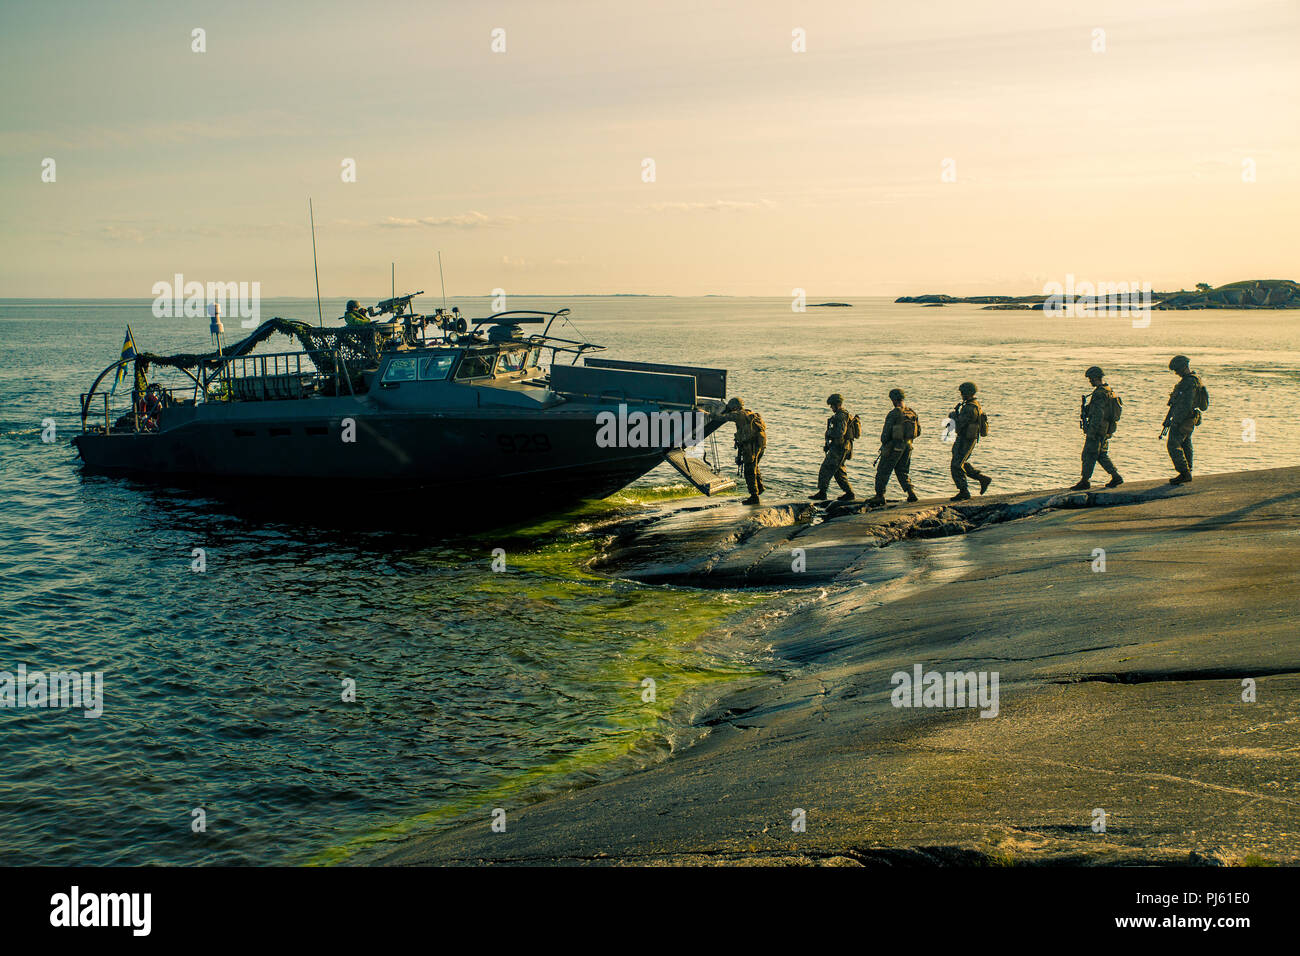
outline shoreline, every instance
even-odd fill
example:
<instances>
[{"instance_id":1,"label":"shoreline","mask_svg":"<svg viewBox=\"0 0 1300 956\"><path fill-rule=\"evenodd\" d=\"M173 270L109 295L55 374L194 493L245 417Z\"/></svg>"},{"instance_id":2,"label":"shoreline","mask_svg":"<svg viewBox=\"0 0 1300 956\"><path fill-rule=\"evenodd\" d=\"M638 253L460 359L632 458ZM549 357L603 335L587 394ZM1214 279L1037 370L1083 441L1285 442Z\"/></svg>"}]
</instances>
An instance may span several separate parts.
<instances>
[{"instance_id":1,"label":"shoreline","mask_svg":"<svg viewBox=\"0 0 1300 956\"><path fill-rule=\"evenodd\" d=\"M699 587L797 588L794 610L763 636L783 668L771 678L725 692L699 714L696 744L633 773L512 809L506 833L493 833L484 814L472 821L375 849L366 862L390 864L547 863L959 863L1300 863L1300 759L1290 742L1300 721L1300 490L1300 467L1207 476L1183 487L1143 481L1111 491L1004 494L953 505L933 500L872 510L840 507L818 522L801 502L751 509L719 500L657 511L614 528L598 569L621 577ZM893 707L891 676L915 668L998 673L1001 705L992 720L969 708ZM789 570L795 547L805 550L805 570ZM1255 702L1241 700L1246 679L1254 681ZM806 813L806 831L790 827L797 810ZM1097 546L1106 549L1104 572L1095 570ZM1099 809L1108 822L1103 833L1094 829Z\"/></svg>"}]
</instances>

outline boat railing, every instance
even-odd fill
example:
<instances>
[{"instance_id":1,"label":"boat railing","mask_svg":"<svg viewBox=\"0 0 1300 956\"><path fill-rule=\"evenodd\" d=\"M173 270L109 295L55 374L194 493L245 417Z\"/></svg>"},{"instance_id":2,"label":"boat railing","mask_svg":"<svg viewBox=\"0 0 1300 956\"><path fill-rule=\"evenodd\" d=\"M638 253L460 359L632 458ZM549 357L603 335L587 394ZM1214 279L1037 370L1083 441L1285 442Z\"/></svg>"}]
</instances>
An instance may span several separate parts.
<instances>
[{"instance_id":1,"label":"boat railing","mask_svg":"<svg viewBox=\"0 0 1300 956\"><path fill-rule=\"evenodd\" d=\"M206 389L209 401L255 401L300 399L324 390L327 385L332 385L332 395L354 392L352 376L337 352L319 353L303 351L256 354L228 357L207 380ZM327 359L322 363L316 362L317 357Z\"/></svg>"},{"instance_id":2,"label":"boat railing","mask_svg":"<svg viewBox=\"0 0 1300 956\"><path fill-rule=\"evenodd\" d=\"M119 397L108 391L100 390L94 393L81 393L82 433L120 434L156 431L162 411L168 407L196 404L197 398L193 387L168 388L154 384L142 394L133 388ZM92 403L91 399L97 394L103 401Z\"/></svg>"}]
</instances>

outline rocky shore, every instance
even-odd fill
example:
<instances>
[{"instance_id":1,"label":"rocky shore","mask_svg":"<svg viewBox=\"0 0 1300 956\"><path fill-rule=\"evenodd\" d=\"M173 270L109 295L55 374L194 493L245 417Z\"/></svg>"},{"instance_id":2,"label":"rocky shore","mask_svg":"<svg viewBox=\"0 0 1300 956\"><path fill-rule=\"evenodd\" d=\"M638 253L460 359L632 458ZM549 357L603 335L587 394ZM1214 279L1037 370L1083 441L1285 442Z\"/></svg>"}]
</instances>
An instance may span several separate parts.
<instances>
[{"instance_id":1,"label":"rocky shore","mask_svg":"<svg viewBox=\"0 0 1300 956\"><path fill-rule=\"evenodd\" d=\"M1151 292L1151 308L1165 310L1233 309L1285 309L1300 308L1300 284L1290 280L1257 280L1235 282L1216 287L1201 283L1195 291ZM917 296L903 296L896 299L895 303L909 303L931 306L954 304L980 304L987 310L1043 310L1048 297L1044 294L1021 296L995 295L959 297L942 294L928 294ZM1074 303L1103 309L1108 303L1106 295L1077 296Z\"/></svg>"},{"instance_id":2,"label":"rocky shore","mask_svg":"<svg viewBox=\"0 0 1300 956\"><path fill-rule=\"evenodd\" d=\"M773 675L729 692L698 719L699 741L659 764L618 779L509 809L506 832L492 831L489 806L458 826L380 846L363 862L399 864L570 863L643 864L1300 864L1300 467L1202 477L1186 487L1149 482L1098 491L1000 495L955 504L938 499L869 510L861 502L818 510L802 501L751 508L718 499L666 506L612 524L595 567L603 573L660 584L774 589L770 605L753 626L773 650ZM899 689L918 673L968 673L997 694L995 706L978 708L941 694L934 701Z\"/></svg>"}]
</instances>

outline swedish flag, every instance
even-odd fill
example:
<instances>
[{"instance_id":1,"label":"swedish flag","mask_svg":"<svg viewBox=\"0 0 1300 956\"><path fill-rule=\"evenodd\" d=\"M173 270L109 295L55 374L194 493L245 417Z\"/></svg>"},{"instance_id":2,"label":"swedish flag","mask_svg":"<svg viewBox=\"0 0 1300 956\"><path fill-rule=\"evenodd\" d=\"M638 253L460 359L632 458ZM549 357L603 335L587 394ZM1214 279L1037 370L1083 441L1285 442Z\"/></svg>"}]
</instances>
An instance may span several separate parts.
<instances>
[{"instance_id":1,"label":"swedish flag","mask_svg":"<svg viewBox=\"0 0 1300 956\"><path fill-rule=\"evenodd\" d=\"M136 358L137 353L131 330L128 324L121 352L120 358L124 360ZM117 386L126 376L128 366L124 364L118 367L113 385L110 391L110 395L114 394Z\"/></svg>"}]
</instances>

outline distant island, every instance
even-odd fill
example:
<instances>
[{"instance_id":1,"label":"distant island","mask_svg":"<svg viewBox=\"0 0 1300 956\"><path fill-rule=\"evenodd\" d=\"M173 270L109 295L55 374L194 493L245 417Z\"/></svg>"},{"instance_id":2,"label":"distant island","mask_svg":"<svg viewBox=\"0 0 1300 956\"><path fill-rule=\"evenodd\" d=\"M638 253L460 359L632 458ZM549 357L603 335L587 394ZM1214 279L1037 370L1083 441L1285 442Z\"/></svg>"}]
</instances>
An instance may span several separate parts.
<instances>
[{"instance_id":1,"label":"distant island","mask_svg":"<svg viewBox=\"0 0 1300 956\"><path fill-rule=\"evenodd\" d=\"M1292 280L1245 280L1214 287L1200 282L1193 291L1151 292L1152 308L1170 310L1224 309L1300 309L1300 284ZM1042 310L1048 297L1044 294L1021 296L994 295L960 297L941 294L898 297L895 302L925 305L978 304L993 310ZM1075 301L1087 304L1106 305L1106 295L1077 296Z\"/></svg>"},{"instance_id":2,"label":"distant island","mask_svg":"<svg viewBox=\"0 0 1300 956\"><path fill-rule=\"evenodd\" d=\"M809 304L807 307L811 308L824 307L853 307L851 303L837 302L826 302L822 303Z\"/></svg>"}]
</instances>

